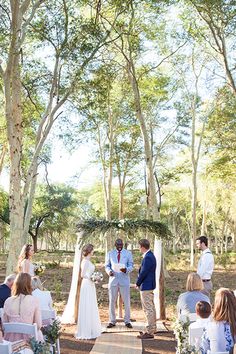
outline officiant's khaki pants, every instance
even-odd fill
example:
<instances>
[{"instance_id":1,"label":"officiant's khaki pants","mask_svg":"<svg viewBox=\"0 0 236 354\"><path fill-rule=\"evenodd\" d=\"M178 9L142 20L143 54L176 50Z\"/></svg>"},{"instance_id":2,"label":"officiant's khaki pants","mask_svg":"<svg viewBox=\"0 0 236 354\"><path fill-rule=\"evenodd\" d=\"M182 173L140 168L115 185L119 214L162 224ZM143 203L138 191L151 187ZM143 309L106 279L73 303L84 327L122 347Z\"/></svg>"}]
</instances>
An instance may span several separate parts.
<instances>
[{"instance_id":1,"label":"officiant's khaki pants","mask_svg":"<svg viewBox=\"0 0 236 354\"><path fill-rule=\"evenodd\" d=\"M147 325L146 327L147 333L152 334L155 332L156 332L156 312L154 302L154 295L153 290L147 290L145 291L140 291L140 292L142 307L147 319Z\"/></svg>"}]
</instances>

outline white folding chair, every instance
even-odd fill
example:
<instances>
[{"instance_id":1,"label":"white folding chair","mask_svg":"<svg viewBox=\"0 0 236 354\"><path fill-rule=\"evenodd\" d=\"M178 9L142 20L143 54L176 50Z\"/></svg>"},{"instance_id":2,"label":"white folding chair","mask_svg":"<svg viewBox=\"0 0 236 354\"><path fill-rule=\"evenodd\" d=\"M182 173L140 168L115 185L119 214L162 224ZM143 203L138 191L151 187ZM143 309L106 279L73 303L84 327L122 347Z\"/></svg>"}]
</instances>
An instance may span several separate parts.
<instances>
[{"instance_id":1,"label":"white folding chair","mask_svg":"<svg viewBox=\"0 0 236 354\"><path fill-rule=\"evenodd\" d=\"M53 308L53 310L41 310L41 314L42 320L52 320L56 319L56 312Z\"/></svg>"},{"instance_id":2,"label":"white folding chair","mask_svg":"<svg viewBox=\"0 0 236 354\"><path fill-rule=\"evenodd\" d=\"M24 334L29 335L29 337L34 337L37 341L38 339L37 323L31 324L14 322L10 322L12 323L3 323L3 326L5 334L7 333Z\"/></svg>"},{"instance_id":3,"label":"white folding chair","mask_svg":"<svg viewBox=\"0 0 236 354\"><path fill-rule=\"evenodd\" d=\"M191 328L191 325L189 328L189 344L193 346L198 346L200 344L202 335L203 335L203 328L204 330L203 326L201 329L201 327L197 328Z\"/></svg>"},{"instance_id":4,"label":"white folding chair","mask_svg":"<svg viewBox=\"0 0 236 354\"><path fill-rule=\"evenodd\" d=\"M56 312L53 308L53 310L41 310L42 321L43 320L55 320L56 318ZM60 346L59 337L56 342L57 353L60 354Z\"/></svg>"},{"instance_id":5,"label":"white folding chair","mask_svg":"<svg viewBox=\"0 0 236 354\"><path fill-rule=\"evenodd\" d=\"M186 322L189 318L189 320L191 323L196 321L197 320L197 316L196 313L190 313L188 314L181 314L179 318L179 320L182 322Z\"/></svg>"},{"instance_id":6,"label":"white folding chair","mask_svg":"<svg viewBox=\"0 0 236 354\"><path fill-rule=\"evenodd\" d=\"M11 342L5 341L4 339L3 343L0 343L0 353L3 354L12 354L12 346Z\"/></svg>"},{"instance_id":7,"label":"white folding chair","mask_svg":"<svg viewBox=\"0 0 236 354\"><path fill-rule=\"evenodd\" d=\"M216 352L210 351L210 354L229 354L229 352L228 351L222 352Z\"/></svg>"}]
</instances>

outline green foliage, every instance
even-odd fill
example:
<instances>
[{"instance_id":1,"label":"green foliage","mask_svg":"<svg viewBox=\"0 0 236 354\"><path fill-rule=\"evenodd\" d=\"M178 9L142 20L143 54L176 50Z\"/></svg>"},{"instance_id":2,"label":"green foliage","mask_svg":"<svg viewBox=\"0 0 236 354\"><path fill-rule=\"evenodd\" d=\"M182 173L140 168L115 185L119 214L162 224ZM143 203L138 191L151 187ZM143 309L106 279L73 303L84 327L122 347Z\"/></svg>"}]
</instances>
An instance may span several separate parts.
<instances>
[{"instance_id":1,"label":"green foliage","mask_svg":"<svg viewBox=\"0 0 236 354\"><path fill-rule=\"evenodd\" d=\"M166 225L160 222L148 220L130 220L126 219L122 220L111 220L113 221L89 219L91 220L86 220L80 221L77 225L78 230L83 231L85 237L89 235L90 236L94 236L98 234L104 234L111 230L120 230L125 232L130 235L134 235L138 230L142 230L143 232L148 231L153 234L158 236L160 238L167 239L171 237L171 234Z\"/></svg>"},{"instance_id":2,"label":"green foliage","mask_svg":"<svg viewBox=\"0 0 236 354\"><path fill-rule=\"evenodd\" d=\"M61 325L59 320L56 319L52 322L53 323L46 326L42 327L42 332L45 338L46 343L55 344L60 335Z\"/></svg>"},{"instance_id":3,"label":"green foliage","mask_svg":"<svg viewBox=\"0 0 236 354\"><path fill-rule=\"evenodd\" d=\"M189 319L187 317L186 321L184 321L176 320L176 321L174 325L174 331L177 342L176 354L199 354L199 350L198 350L193 346L189 345L188 340L188 330L190 323Z\"/></svg>"},{"instance_id":4,"label":"green foliage","mask_svg":"<svg viewBox=\"0 0 236 354\"><path fill-rule=\"evenodd\" d=\"M47 232L54 233L62 233L70 229L72 220L75 215L77 206L76 190L69 186L61 184L53 185L39 185L36 194L35 201L33 207L33 215L30 226L30 230L34 235L38 235L40 229L42 234Z\"/></svg>"},{"instance_id":5,"label":"green foliage","mask_svg":"<svg viewBox=\"0 0 236 354\"><path fill-rule=\"evenodd\" d=\"M47 343L35 340L35 338L31 338L29 341L29 343L34 354L49 354L51 353L50 349L50 345Z\"/></svg>"},{"instance_id":6,"label":"green foliage","mask_svg":"<svg viewBox=\"0 0 236 354\"><path fill-rule=\"evenodd\" d=\"M212 113L208 122L206 135L207 141L207 146L209 149L209 153L213 160L208 169L210 174L214 175L223 179L232 181L233 179L236 184L235 175L235 162L236 138L235 134L236 126L235 112L236 108L236 98L227 87L222 87L217 93L214 99L215 103L214 111Z\"/></svg>"}]
</instances>

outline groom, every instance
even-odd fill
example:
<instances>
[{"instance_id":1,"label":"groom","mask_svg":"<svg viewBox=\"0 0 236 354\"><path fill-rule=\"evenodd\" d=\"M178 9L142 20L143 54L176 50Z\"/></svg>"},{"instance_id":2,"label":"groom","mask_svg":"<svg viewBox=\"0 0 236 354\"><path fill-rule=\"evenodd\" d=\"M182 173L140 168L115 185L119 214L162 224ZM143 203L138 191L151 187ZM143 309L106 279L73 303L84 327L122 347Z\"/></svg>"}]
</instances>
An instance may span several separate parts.
<instances>
[{"instance_id":1,"label":"groom","mask_svg":"<svg viewBox=\"0 0 236 354\"><path fill-rule=\"evenodd\" d=\"M123 248L123 242L120 238L115 241L115 249L107 253L106 258L105 265L105 269L109 277L109 286L108 284L109 292L109 323L107 328L113 328L116 324L116 319L115 308L119 291L124 304L125 312L124 321L127 328L132 328L130 321L130 279L129 274L133 269L133 261L131 252Z\"/></svg>"},{"instance_id":2,"label":"groom","mask_svg":"<svg viewBox=\"0 0 236 354\"><path fill-rule=\"evenodd\" d=\"M146 333L141 333L137 337L143 340L146 339L153 339L156 331L156 312L154 302L154 295L153 291L156 287L155 273L156 271L156 259L154 255L150 249L150 242L146 239L140 239L139 244L140 250L143 256L143 258L139 272L138 278L136 284L136 288L140 289L140 294L142 306L147 319Z\"/></svg>"}]
</instances>

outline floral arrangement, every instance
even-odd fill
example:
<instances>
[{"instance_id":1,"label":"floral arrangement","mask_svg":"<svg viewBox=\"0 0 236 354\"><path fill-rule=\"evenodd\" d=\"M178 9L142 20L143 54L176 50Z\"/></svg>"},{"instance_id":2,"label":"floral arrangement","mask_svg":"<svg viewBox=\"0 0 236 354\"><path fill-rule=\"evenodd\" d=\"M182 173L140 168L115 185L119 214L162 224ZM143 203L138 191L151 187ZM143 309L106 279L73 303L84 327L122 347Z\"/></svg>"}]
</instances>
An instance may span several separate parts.
<instances>
[{"instance_id":1,"label":"floral arrangement","mask_svg":"<svg viewBox=\"0 0 236 354\"><path fill-rule=\"evenodd\" d=\"M35 340L35 338L31 338L29 342L31 348L34 354L50 354L50 345L47 343Z\"/></svg>"},{"instance_id":2,"label":"floral arrangement","mask_svg":"<svg viewBox=\"0 0 236 354\"><path fill-rule=\"evenodd\" d=\"M103 281L103 274L101 272L95 271L91 276L91 280L95 283L97 284Z\"/></svg>"},{"instance_id":3,"label":"floral arrangement","mask_svg":"<svg viewBox=\"0 0 236 354\"><path fill-rule=\"evenodd\" d=\"M41 328L43 334L46 342L51 344L55 344L57 340L59 337L61 328L61 324L59 320L57 319L55 319L52 323L48 325Z\"/></svg>"},{"instance_id":4,"label":"floral arrangement","mask_svg":"<svg viewBox=\"0 0 236 354\"><path fill-rule=\"evenodd\" d=\"M181 321L177 319L174 326L174 332L177 343L176 354L200 354L199 350L194 346L190 345L189 342L188 330L190 323L188 316L186 320L187 321Z\"/></svg>"},{"instance_id":5,"label":"floral arrangement","mask_svg":"<svg viewBox=\"0 0 236 354\"><path fill-rule=\"evenodd\" d=\"M38 275L43 274L46 268L45 266L40 263L35 263L34 265L34 269L35 275Z\"/></svg>"}]
</instances>

